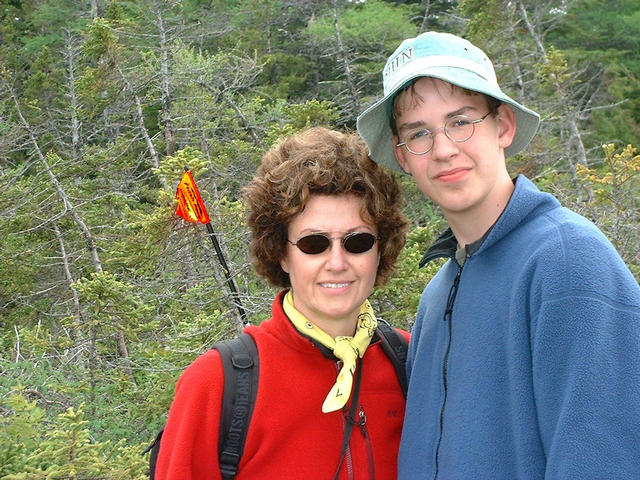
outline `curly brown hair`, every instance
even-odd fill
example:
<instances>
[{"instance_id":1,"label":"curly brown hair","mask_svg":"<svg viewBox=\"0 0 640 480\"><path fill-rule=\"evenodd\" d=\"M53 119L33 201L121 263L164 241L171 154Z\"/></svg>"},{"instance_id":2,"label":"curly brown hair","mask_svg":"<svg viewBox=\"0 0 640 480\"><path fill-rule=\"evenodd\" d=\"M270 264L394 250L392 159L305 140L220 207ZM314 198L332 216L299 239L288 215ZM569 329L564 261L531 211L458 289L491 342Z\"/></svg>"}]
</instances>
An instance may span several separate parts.
<instances>
[{"instance_id":1,"label":"curly brown hair","mask_svg":"<svg viewBox=\"0 0 640 480\"><path fill-rule=\"evenodd\" d=\"M377 227L379 239L380 258L375 285L385 284L394 268L398 255L404 245L408 223L402 212L402 195L394 177L369 158L366 146L356 133L344 133L320 127L314 127L285 138L266 152L252 180L243 190L245 204L248 208L247 223L251 231L251 250L255 270L275 286L290 287L289 275L281 269L280 262L285 256L287 241L287 229L293 218L303 209L312 194L332 195L353 194L361 199L361 218Z\"/></svg>"}]
</instances>

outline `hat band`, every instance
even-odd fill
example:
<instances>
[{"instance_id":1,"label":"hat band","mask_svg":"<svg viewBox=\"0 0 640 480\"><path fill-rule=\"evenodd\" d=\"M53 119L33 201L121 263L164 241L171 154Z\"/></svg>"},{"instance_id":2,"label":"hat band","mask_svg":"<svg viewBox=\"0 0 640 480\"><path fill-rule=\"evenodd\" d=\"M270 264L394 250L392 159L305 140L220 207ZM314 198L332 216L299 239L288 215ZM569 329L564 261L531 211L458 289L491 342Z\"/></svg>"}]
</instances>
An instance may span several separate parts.
<instances>
[{"instance_id":1,"label":"hat band","mask_svg":"<svg viewBox=\"0 0 640 480\"><path fill-rule=\"evenodd\" d=\"M440 67L457 68L473 72L485 80L497 86L497 79L493 70L485 68L481 65L473 61L458 57L445 55L434 56L418 58L405 65L406 68L399 68L394 72L389 73L385 68L385 79L384 83L385 87L384 92L385 96L399 85L403 84L409 79L418 76L429 76L427 70ZM402 76L398 75L402 72Z\"/></svg>"}]
</instances>

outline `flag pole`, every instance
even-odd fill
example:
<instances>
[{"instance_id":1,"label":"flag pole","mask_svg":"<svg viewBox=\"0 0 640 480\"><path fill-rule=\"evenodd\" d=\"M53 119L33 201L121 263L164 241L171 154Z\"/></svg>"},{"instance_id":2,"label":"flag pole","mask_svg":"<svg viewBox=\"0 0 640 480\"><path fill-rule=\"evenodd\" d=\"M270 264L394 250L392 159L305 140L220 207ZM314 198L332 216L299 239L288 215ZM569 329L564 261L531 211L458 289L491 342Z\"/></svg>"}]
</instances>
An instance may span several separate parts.
<instances>
[{"instance_id":1,"label":"flag pole","mask_svg":"<svg viewBox=\"0 0 640 480\"><path fill-rule=\"evenodd\" d=\"M223 269L225 277L231 293L232 300L240 316L244 326L248 325L246 314L242 306L238 292L215 234L205 207L194 180L187 166L185 166L182 180L180 182L176 191L176 197L178 200L178 207L176 214L190 222L203 223L205 224L219 261Z\"/></svg>"},{"instance_id":2,"label":"flag pole","mask_svg":"<svg viewBox=\"0 0 640 480\"><path fill-rule=\"evenodd\" d=\"M241 318L244 326L248 326L248 321L246 317L246 314L242 306L236 287L217 239L210 221L206 225L209 236L214 246L215 251L224 272L228 285L230 289L233 302L236 307Z\"/></svg>"}]
</instances>

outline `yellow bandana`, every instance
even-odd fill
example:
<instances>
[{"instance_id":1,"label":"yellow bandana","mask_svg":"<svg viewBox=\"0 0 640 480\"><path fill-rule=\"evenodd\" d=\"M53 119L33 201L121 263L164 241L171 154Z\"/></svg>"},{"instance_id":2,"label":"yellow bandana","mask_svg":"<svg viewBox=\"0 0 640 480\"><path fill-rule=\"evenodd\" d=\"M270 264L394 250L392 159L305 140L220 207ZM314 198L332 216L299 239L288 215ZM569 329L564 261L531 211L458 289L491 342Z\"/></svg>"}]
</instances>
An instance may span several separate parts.
<instances>
[{"instance_id":1,"label":"yellow bandana","mask_svg":"<svg viewBox=\"0 0 640 480\"><path fill-rule=\"evenodd\" d=\"M283 306L286 314L297 330L332 350L334 355L342 361L343 365L337 377L335 385L331 389L322 406L322 413L332 412L342 408L350 397L356 365L357 357L362 358L369 344L377 326L377 321L370 303L366 299L360 308L355 336L339 336L335 339L308 320L294 307L292 291L290 291L285 295Z\"/></svg>"}]
</instances>

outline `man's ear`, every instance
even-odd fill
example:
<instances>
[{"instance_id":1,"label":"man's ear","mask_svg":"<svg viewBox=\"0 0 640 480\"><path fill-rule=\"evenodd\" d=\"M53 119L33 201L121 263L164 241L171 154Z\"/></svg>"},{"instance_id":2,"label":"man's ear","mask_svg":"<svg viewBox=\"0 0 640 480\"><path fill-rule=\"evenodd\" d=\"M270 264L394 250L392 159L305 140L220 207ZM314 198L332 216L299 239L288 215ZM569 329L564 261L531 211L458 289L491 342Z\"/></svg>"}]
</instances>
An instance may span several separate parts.
<instances>
[{"instance_id":1,"label":"man's ear","mask_svg":"<svg viewBox=\"0 0 640 480\"><path fill-rule=\"evenodd\" d=\"M399 143L399 138L393 134L392 138L394 153L396 160L405 173L410 174L409 166L406 160L405 155L406 151L403 146L399 147L395 146Z\"/></svg>"},{"instance_id":2,"label":"man's ear","mask_svg":"<svg viewBox=\"0 0 640 480\"><path fill-rule=\"evenodd\" d=\"M497 118L499 141L499 146L505 149L511 145L516 132L517 126L515 114L510 106L503 103L498 107Z\"/></svg>"}]
</instances>

